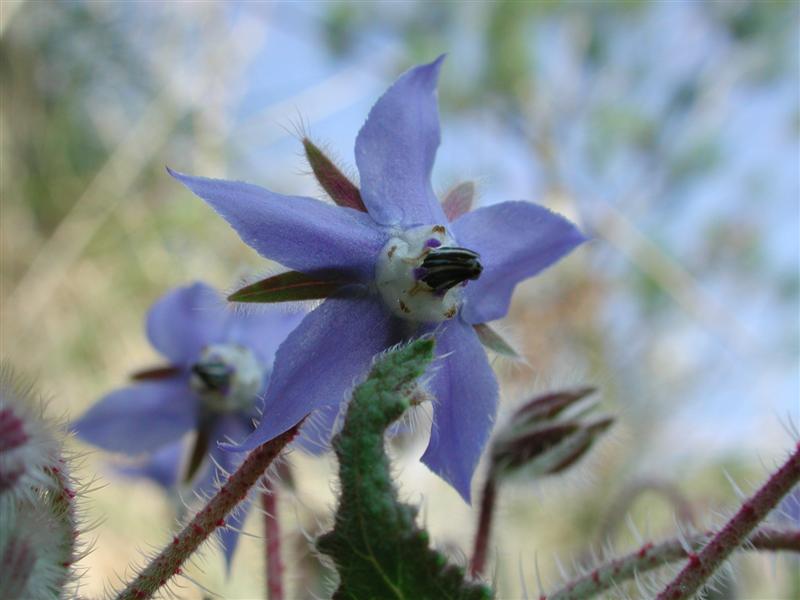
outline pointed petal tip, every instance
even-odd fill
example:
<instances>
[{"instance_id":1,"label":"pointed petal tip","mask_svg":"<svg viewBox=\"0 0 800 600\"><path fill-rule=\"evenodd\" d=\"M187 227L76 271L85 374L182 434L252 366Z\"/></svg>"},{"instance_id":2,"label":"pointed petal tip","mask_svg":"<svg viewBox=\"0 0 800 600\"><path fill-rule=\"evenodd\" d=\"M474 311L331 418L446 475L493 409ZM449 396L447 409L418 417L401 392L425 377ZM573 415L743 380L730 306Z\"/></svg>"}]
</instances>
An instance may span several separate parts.
<instances>
[{"instance_id":1,"label":"pointed petal tip","mask_svg":"<svg viewBox=\"0 0 800 600\"><path fill-rule=\"evenodd\" d=\"M182 173L173 169L169 166L165 164L165 169L168 174L172 177L176 179L181 180L181 179L186 176Z\"/></svg>"},{"instance_id":2,"label":"pointed petal tip","mask_svg":"<svg viewBox=\"0 0 800 600\"><path fill-rule=\"evenodd\" d=\"M442 54L431 62L412 67L408 72L411 75L417 77L424 78L425 83L432 84L435 88L440 73L441 67L446 56L446 54Z\"/></svg>"},{"instance_id":3,"label":"pointed petal tip","mask_svg":"<svg viewBox=\"0 0 800 600\"><path fill-rule=\"evenodd\" d=\"M471 487L471 476L460 473L455 473L451 471L444 471L435 456L428 449L420 459L426 466L454 489L464 501L467 505L472 506Z\"/></svg>"},{"instance_id":4,"label":"pointed petal tip","mask_svg":"<svg viewBox=\"0 0 800 600\"><path fill-rule=\"evenodd\" d=\"M460 482L455 482L453 485L456 490L468 506L472 506L471 487L471 481L462 481Z\"/></svg>"},{"instance_id":5,"label":"pointed petal tip","mask_svg":"<svg viewBox=\"0 0 800 600\"><path fill-rule=\"evenodd\" d=\"M447 56L447 52L441 54L435 59L427 65L425 66L434 67L437 69L440 69L443 63Z\"/></svg>"}]
</instances>

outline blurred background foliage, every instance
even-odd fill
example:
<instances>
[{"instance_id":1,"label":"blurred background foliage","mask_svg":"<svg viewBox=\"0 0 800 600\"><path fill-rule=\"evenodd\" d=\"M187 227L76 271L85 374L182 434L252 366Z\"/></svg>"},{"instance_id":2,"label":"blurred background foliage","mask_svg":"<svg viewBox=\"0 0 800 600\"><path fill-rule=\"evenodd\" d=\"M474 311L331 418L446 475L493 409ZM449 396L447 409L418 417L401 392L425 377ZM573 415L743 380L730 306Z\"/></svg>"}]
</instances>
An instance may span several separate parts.
<instances>
[{"instance_id":1,"label":"blurred background foliage","mask_svg":"<svg viewBox=\"0 0 800 600\"><path fill-rule=\"evenodd\" d=\"M142 320L148 306L169 287L199 278L225 290L269 269L224 223L165 174L164 165L199 174L249 180L282 192L321 196L303 163L295 131L304 130L353 172L352 142L372 102L403 69L447 51L440 92L443 137L433 181L441 193L465 178L477 180L483 204L521 197L542 203L575 219L595 239L548 273L519 287L510 316L499 325L528 359L525 367L495 361L504 386L500 419L535 390L587 384L600 385L607 408L620 416L609 439L573 473L554 481L520 484L502 491L494 579L502 599L538 595L536 566L545 590L554 588L575 561L588 560L587 541L625 551L636 542L624 520L654 536L674 534L676 522L712 526L737 500L724 471L744 486L757 480L792 441L781 425L800 419L800 282L798 232L800 225L800 82L798 74L798 3L787 1L718 2L570 1L528 2L121 3L5 1L0 4L1 158L0 287L2 356L38 378L59 409L72 419L134 369L157 362L143 335ZM107 457L92 453L86 466L113 483L92 495L91 514L103 517L84 592L96 596L139 552L165 541L173 509L153 486L116 478ZM309 552L302 532L316 533L330 520L332 462L293 455L295 468L304 474L283 510L294 598L324 593L326 576ZM468 549L474 514L415 461L424 447L424 431L396 448L402 492L421 504L437 544L459 558ZM800 596L800 582L785 558L735 558L726 598L790 598ZM262 568L258 540L245 540L229 580L212 550L189 573L194 580L227 598L260 597ZM203 593L188 581L178 595L196 599Z\"/></svg>"}]
</instances>

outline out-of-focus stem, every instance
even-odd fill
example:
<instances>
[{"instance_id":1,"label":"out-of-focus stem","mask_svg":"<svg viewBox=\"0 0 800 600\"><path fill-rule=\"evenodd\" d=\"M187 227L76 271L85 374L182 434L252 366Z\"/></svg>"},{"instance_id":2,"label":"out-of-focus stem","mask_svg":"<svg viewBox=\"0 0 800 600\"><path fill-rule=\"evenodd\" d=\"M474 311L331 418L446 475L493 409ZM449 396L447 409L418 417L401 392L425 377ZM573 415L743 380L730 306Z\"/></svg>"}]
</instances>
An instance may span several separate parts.
<instances>
[{"instance_id":1,"label":"out-of-focus stem","mask_svg":"<svg viewBox=\"0 0 800 600\"><path fill-rule=\"evenodd\" d=\"M493 470L489 471L483 490L477 531L475 537L472 557L470 565L470 573L472 577L478 577L482 575L485 568L488 545L491 537L491 528L493 517L497 491L497 479Z\"/></svg>"},{"instance_id":2,"label":"out-of-focus stem","mask_svg":"<svg viewBox=\"0 0 800 600\"><path fill-rule=\"evenodd\" d=\"M216 529L225 525L225 517L244 499L251 488L263 475L272 462L295 436L305 419L289 430L253 450L208 503L159 555L155 557L123 591L117 596L117 600L142 600L150 597L172 577L181 573L181 566Z\"/></svg>"},{"instance_id":3,"label":"out-of-focus stem","mask_svg":"<svg viewBox=\"0 0 800 600\"><path fill-rule=\"evenodd\" d=\"M581 600L593 597L631 578L636 574L664 566L669 563L689 557L681 541L675 539L658 544L647 543L638 550L626 556L614 559L594 569L589 573L573 580L552 594L542 598L542 600ZM800 529L782 531L763 527L750 536L746 545L739 549L745 550L778 551L792 551L800 553ZM686 542L693 551L700 549L714 533L708 532L690 537Z\"/></svg>"},{"instance_id":4,"label":"out-of-focus stem","mask_svg":"<svg viewBox=\"0 0 800 600\"><path fill-rule=\"evenodd\" d=\"M744 503L739 510L728 522L703 548L698 554L690 553L688 562L680 573L665 588L658 596L657 600L683 600L692 597L723 563L731 553L743 544L753 529L769 514L800 479L800 443L798 443L793 453L782 467L774 473L755 495Z\"/></svg>"},{"instance_id":5,"label":"out-of-focus stem","mask_svg":"<svg viewBox=\"0 0 800 600\"><path fill-rule=\"evenodd\" d=\"M263 489L261 496L262 507L264 514L266 574L267 584L267 600L283 600L284 596L283 585L283 564L281 554L281 534L278 513L278 487L271 481L269 477L265 476L262 481Z\"/></svg>"}]
</instances>

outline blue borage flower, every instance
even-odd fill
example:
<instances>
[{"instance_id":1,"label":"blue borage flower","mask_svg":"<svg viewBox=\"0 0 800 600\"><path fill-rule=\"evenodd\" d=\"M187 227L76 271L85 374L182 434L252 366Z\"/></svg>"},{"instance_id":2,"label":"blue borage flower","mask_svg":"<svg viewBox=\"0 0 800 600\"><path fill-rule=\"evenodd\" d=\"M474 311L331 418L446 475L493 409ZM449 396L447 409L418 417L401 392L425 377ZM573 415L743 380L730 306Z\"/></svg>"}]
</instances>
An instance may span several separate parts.
<instances>
[{"instance_id":1,"label":"blue borage flower","mask_svg":"<svg viewBox=\"0 0 800 600\"><path fill-rule=\"evenodd\" d=\"M200 178L169 171L227 220L245 242L264 256L320 280L348 282L310 313L277 351L275 366L265 397L265 418L238 450L251 449L290 428L311 410L323 410L331 427L322 428L322 437L329 436L337 410L355 379L364 376L374 355L403 340L435 329L439 356L443 357L431 371L429 388L435 398L431 439L422 460L469 501L471 478L491 430L498 399L497 382L473 326L504 317L517 282L535 275L586 240L569 221L537 205L525 202L507 202L466 212L449 222L433 191L430 176L440 138L436 86L443 57L408 71L376 102L356 139L355 156L360 178L360 193L366 213L354 207L336 206L312 198L281 195L247 183Z\"/></svg>"},{"instance_id":2,"label":"blue borage flower","mask_svg":"<svg viewBox=\"0 0 800 600\"><path fill-rule=\"evenodd\" d=\"M88 410L72 427L79 438L106 450L133 455L148 453L149 461L141 472L168 488L182 479L187 480L196 492L206 495L214 491L216 478L225 476L211 466L214 461L226 472L234 471L244 456L220 450L219 443L226 441L240 442L253 432L252 421L258 416L260 400L268 380L278 346L301 320L303 315L273 309L245 314L227 310L222 299L213 289L200 282L170 291L155 303L147 315L146 330L151 344L169 361L168 365L135 373L132 385L113 391ZM248 506L244 504L228 521L220 535L228 567L238 540L238 534ZM188 459L182 457L180 439L191 430L197 432L194 449ZM183 475L179 473L182 464L186 464Z\"/></svg>"}]
</instances>

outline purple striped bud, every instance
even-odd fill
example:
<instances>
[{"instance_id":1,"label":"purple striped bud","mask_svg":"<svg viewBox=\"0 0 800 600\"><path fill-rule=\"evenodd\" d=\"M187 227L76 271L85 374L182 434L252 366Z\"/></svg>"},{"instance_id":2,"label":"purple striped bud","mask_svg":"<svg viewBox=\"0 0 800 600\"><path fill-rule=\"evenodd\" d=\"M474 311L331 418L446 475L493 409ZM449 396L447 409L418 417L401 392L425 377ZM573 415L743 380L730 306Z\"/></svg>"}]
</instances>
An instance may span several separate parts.
<instances>
[{"instance_id":1,"label":"purple striped bud","mask_svg":"<svg viewBox=\"0 0 800 600\"><path fill-rule=\"evenodd\" d=\"M515 412L507 426L498 433L493 443L491 451L492 468L495 473L501 475L524 471L538 477L562 472L573 465L585 455L599 436L613 424L613 417L602 417L592 420L586 419L586 414L594 408L595 404L591 402L580 405L581 401L594 392L594 387L550 393L532 399Z\"/></svg>"}]
</instances>

